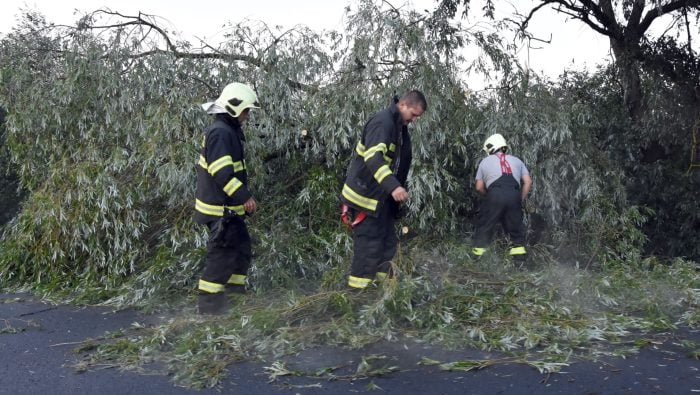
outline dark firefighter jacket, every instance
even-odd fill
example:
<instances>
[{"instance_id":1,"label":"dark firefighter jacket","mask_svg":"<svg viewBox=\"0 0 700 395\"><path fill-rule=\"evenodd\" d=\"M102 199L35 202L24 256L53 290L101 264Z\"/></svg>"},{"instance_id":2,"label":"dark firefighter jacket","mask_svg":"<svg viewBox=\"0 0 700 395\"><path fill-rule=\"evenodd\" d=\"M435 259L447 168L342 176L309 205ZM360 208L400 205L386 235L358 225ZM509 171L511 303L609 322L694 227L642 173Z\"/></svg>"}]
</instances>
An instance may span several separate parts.
<instances>
[{"instance_id":1,"label":"dark firefighter jacket","mask_svg":"<svg viewBox=\"0 0 700 395\"><path fill-rule=\"evenodd\" d=\"M243 147L244 136L238 120L226 114L217 114L214 122L204 130L204 139L197 165L197 183L195 209L195 221L201 225L217 219L223 216L225 208L235 212L239 215L245 215L243 205L251 196L247 186L248 182Z\"/></svg>"},{"instance_id":2,"label":"dark firefighter jacket","mask_svg":"<svg viewBox=\"0 0 700 395\"><path fill-rule=\"evenodd\" d=\"M406 187L406 182L412 158L410 137L407 128L402 122L397 106L394 104L379 112L368 120L356 148L356 154L353 159L348 170L346 180L341 193L341 200L346 204L369 215L376 217L386 203L388 197L394 189L400 186Z\"/></svg>"}]
</instances>

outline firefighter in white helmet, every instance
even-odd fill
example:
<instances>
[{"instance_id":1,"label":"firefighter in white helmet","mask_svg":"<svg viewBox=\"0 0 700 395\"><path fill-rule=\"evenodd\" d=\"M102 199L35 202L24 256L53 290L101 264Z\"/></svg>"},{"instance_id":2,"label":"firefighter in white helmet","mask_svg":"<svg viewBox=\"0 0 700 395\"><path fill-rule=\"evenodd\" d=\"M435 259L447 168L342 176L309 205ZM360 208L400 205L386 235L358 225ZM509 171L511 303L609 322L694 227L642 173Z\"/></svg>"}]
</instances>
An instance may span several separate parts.
<instances>
[{"instance_id":1,"label":"firefighter in white helmet","mask_svg":"<svg viewBox=\"0 0 700 395\"><path fill-rule=\"evenodd\" d=\"M210 235L207 247L205 267L198 283L199 298L198 305L200 314L221 314L227 310L227 293L245 293L246 276L251 263L251 241L244 219L246 214L250 214L257 210L257 205L248 188L248 180L244 155L244 136L242 127L249 117L249 110L260 108L257 96L252 87L239 83L231 83L225 87L216 101L203 104L201 108L215 117L213 123L204 130L203 142L197 162L197 183L195 207L195 221L208 227Z\"/></svg>"},{"instance_id":2,"label":"firefighter in white helmet","mask_svg":"<svg viewBox=\"0 0 700 395\"><path fill-rule=\"evenodd\" d=\"M502 134L494 134L486 139L483 149L488 155L479 164L475 180L475 189L485 198L481 202L477 225L473 240L473 255L479 257L485 253L492 239L496 226L500 223L510 238L511 246L508 254L518 261L524 261L526 257L525 239L526 235L523 219L522 208L532 186L532 180L525 164L517 157L507 154L508 145Z\"/></svg>"}]
</instances>

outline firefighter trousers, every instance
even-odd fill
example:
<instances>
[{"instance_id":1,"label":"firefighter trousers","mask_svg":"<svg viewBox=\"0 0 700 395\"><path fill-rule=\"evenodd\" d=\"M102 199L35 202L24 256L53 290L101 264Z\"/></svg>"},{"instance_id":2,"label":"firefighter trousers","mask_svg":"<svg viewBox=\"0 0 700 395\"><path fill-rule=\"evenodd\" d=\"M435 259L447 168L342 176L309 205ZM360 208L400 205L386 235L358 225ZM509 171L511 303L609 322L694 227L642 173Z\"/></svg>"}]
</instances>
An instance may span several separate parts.
<instances>
[{"instance_id":1,"label":"firefighter trousers","mask_svg":"<svg viewBox=\"0 0 700 395\"><path fill-rule=\"evenodd\" d=\"M510 255L517 254L524 249L526 234L523 219L521 196L518 183L510 176L503 176L494 182L489 188L486 197L481 203L477 225L472 245L477 249L485 250L491 242L497 225L501 224L506 234L510 237L510 242L518 249Z\"/></svg>"},{"instance_id":2,"label":"firefighter trousers","mask_svg":"<svg viewBox=\"0 0 700 395\"><path fill-rule=\"evenodd\" d=\"M222 224L222 220L209 222L207 225L210 233L205 260L205 266L199 281L199 291L203 293L216 293L223 292L227 286L245 286L247 272L251 264L252 254L251 239L244 220L238 216L230 218Z\"/></svg>"},{"instance_id":3,"label":"firefighter trousers","mask_svg":"<svg viewBox=\"0 0 700 395\"><path fill-rule=\"evenodd\" d=\"M395 215L392 204L385 204L377 217L368 216L353 228L353 257L349 280L349 286L356 288L364 288L376 278L381 279L391 274L391 261L397 252L398 238L395 229Z\"/></svg>"}]
</instances>

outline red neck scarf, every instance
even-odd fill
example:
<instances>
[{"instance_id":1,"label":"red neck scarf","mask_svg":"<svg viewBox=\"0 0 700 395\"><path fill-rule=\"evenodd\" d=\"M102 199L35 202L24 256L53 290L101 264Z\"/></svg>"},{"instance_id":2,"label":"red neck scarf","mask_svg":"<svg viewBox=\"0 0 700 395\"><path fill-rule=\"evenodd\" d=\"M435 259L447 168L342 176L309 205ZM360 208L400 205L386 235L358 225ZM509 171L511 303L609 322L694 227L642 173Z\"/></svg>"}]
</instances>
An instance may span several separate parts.
<instances>
[{"instance_id":1,"label":"red neck scarf","mask_svg":"<svg viewBox=\"0 0 700 395\"><path fill-rule=\"evenodd\" d=\"M498 157L500 161L501 171L502 169L502 174L511 174L512 176L512 170L509 164L506 159L506 155L502 152L500 152L496 154Z\"/></svg>"}]
</instances>

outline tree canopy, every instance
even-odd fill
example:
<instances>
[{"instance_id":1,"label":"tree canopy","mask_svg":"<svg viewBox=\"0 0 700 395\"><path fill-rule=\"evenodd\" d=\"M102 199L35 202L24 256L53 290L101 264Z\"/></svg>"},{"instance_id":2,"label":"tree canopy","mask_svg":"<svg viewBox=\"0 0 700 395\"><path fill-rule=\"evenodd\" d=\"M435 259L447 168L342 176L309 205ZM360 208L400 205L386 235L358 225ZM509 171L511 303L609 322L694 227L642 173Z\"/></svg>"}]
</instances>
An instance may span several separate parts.
<instances>
[{"instance_id":1,"label":"tree canopy","mask_svg":"<svg viewBox=\"0 0 700 395\"><path fill-rule=\"evenodd\" d=\"M254 265L249 277L258 295L274 300L267 309L251 300L231 319L204 327L178 321L156 328L151 336L128 340L129 350L141 343L142 356L160 347L170 363L193 363L177 371L178 378L200 379L205 366L216 371L236 353L288 350L319 342L355 345L406 330L432 339L515 352L539 348L538 370L550 371L585 344L636 330L698 324L697 261L700 257L697 172L698 100L698 54L691 39L681 40L699 9L693 0L671 10L674 1L609 3L544 1L531 11L550 5L622 40L622 51L614 63L586 71L566 71L554 80L522 68L505 36L513 21L497 20L496 3L487 0L483 12L495 20L492 31L463 27L458 12L474 5L467 1L440 0L430 12L417 12L382 2L363 0L348 8L346 31L315 32L301 26L282 31L255 20L229 23L223 43L199 45L173 37L152 15L126 15L108 8L90 12L71 26L55 26L38 13L29 11L11 33L0 39L0 130L4 191L20 204L17 214L3 226L0 244L0 284L5 289L28 289L44 295L116 306L167 306L192 296L205 249L206 232L193 224L195 165L203 129L211 120L199 105L215 98L224 85L235 80L255 87L262 105L246 126L247 168L260 210L248 221L254 241ZM402 241L397 261L399 277L376 302L350 299L341 292L348 267L351 237L339 220L338 198L345 171L366 118L390 103L393 95L415 88L425 92L430 108L411 129L414 163L409 178L409 215L401 221L416 237ZM472 186L484 139L494 133L504 134L513 153L526 161L535 183L526 212L529 247L536 270L525 274L497 255L477 263L467 255L479 199ZM668 33L650 41L643 21L667 13L678 17ZM498 82L493 89L474 91L466 83L467 71ZM637 105L631 100L630 69L640 88ZM528 13L515 26L520 35L527 34ZM120 344L99 349L109 359ZM466 55L464 45L476 45L478 55ZM631 23L638 24L633 41L628 41ZM619 8L613 15L604 13L610 5Z\"/></svg>"},{"instance_id":2,"label":"tree canopy","mask_svg":"<svg viewBox=\"0 0 700 395\"><path fill-rule=\"evenodd\" d=\"M602 264L606 258L599 245L609 247L615 256L648 252L697 257L698 245L670 236L668 229L682 229L687 241L697 234L697 212L691 202L698 186L682 178L690 152L690 131L698 126L692 103L676 105L686 88L666 73L640 73L648 92L644 105L655 109L634 120L624 115L626 88L615 68L602 68L590 74L565 74L556 83L522 70L496 35L486 39L482 32L463 30L454 21L455 35L446 45L435 47L436 29L449 25L448 14L412 12L364 1L348 14L347 32L315 32L299 27L280 32L260 22L246 21L228 26L227 39L218 46L198 47L170 36L150 15L127 15L104 9L86 15L74 26L54 26L37 13L26 13L23 23L2 40L2 102L7 111L5 138L13 168L27 197L15 219L5 227L0 264L4 277L13 284L38 283L64 289L82 288L113 296L139 289L136 300L160 289L175 289L190 281L201 260L203 235L191 222L195 152L207 119L197 105L213 98L227 81L243 81L255 87L264 106L248 128L253 185L264 209L251 222L258 239L257 283L272 286L297 278L318 278L332 268L341 272L348 249L348 236L336 220L338 189L362 123L368 115L388 104L392 94L414 88L425 92L432 108L413 129L415 165L410 176L411 198L409 224L424 233L468 239L477 202L471 184L482 141L491 133L501 132L536 175L531 211L531 238ZM480 94L469 91L462 78L464 64L488 64L500 72L501 88ZM682 51L655 43L664 60L674 60L691 68L672 68L677 73L692 73L698 55L690 49ZM482 59L463 59L456 36L482 47ZM620 236L629 235L633 247L621 242ZM165 286L158 285L163 278L175 278Z\"/></svg>"}]
</instances>

